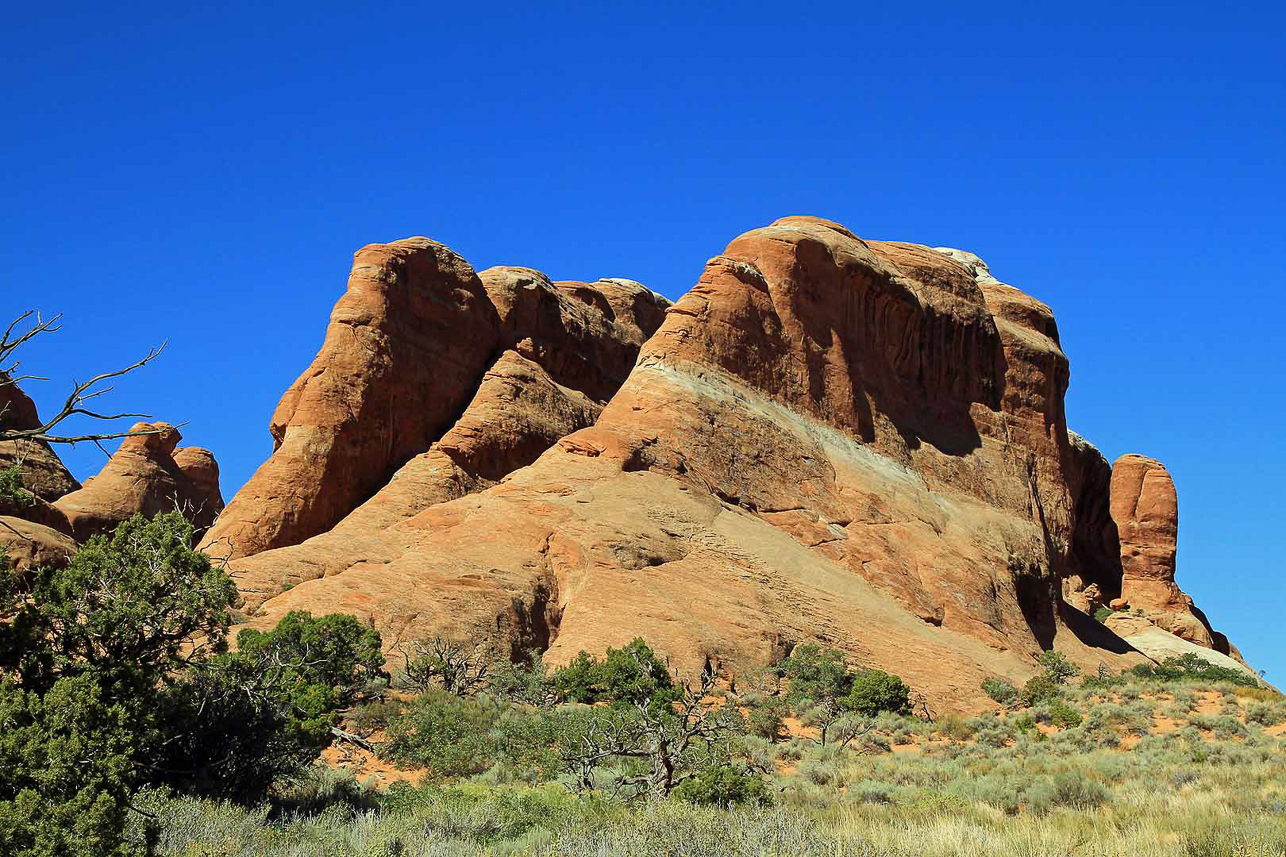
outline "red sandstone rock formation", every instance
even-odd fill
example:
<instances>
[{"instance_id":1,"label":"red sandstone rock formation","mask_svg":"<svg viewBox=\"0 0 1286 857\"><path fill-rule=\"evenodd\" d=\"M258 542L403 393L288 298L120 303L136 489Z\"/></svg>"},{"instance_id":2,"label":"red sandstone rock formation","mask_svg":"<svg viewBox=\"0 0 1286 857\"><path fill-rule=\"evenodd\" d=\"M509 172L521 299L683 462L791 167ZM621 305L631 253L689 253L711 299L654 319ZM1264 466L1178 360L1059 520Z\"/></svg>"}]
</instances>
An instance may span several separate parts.
<instances>
[{"instance_id":1,"label":"red sandstone rock formation","mask_svg":"<svg viewBox=\"0 0 1286 857\"><path fill-rule=\"evenodd\" d=\"M1063 582L1063 597L1069 604L1090 615L1120 596L1121 586L1120 543L1116 524L1110 514L1110 488L1112 468L1100 451L1073 431L1069 434L1071 442L1071 464L1069 478L1074 500L1074 527L1068 559L1068 572Z\"/></svg>"},{"instance_id":2,"label":"red sandstone rock formation","mask_svg":"<svg viewBox=\"0 0 1286 857\"><path fill-rule=\"evenodd\" d=\"M343 570L356 561L373 562L389 554L389 538L382 531L430 507L491 486L510 473L529 464L562 437L594 423L605 404L629 374L643 341L660 326L668 302L636 283L623 280L552 284L544 274L528 268L491 268L479 275L500 319L499 356L481 378L475 394L454 425L425 451L406 462L382 489L343 518L333 529L297 545L233 560L232 567L247 598L253 600L286 585ZM404 397L414 399L418 393L408 388Z\"/></svg>"},{"instance_id":3,"label":"red sandstone rock formation","mask_svg":"<svg viewBox=\"0 0 1286 857\"><path fill-rule=\"evenodd\" d=\"M294 543L328 530L385 483L400 465L424 450L446 430L472 394L496 347L500 322L479 278L468 264L448 248L424 238L412 238L384 245L370 245L357 251L346 291L334 308L323 347L311 365L282 397L271 423L275 452L236 495L207 536L215 551L235 558Z\"/></svg>"},{"instance_id":4,"label":"red sandstone rock formation","mask_svg":"<svg viewBox=\"0 0 1286 857\"><path fill-rule=\"evenodd\" d=\"M53 506L65 516L76 541L82 542L93 535L108 532L137 512L149 516L176 509L183 512L201 530L209 526L223 506L218 484L218 472L212 454L201 448L175 449L182 435L168 423L136 423L130 431L159 430L159 433L127 437L99 474L86 481L83 487L56 500Z\"/></svg>"},{"instance_id":5,"label":"red sandstone rock formation","mask_svg":"<svg viewBox=\"0 0 1286 857\"><path fill-rule=\"evenodd\" d=\"M13 571L21 575L37 567L60 567L65 565L77 546L75 541L68 535L45 525L14 516L0 515L0 549Z\"/></svg>"},{"instance_id":6,"label":"red sandstone rock formation","mask_svg":"<svg viewBox=\"0 0 1286 857\"><path fill-rule=\"evenodd\" d=\"M1178 517L1177 496L1172 478L1160 461L1132 454L1120 457L1111 470L1111 514L1119 532L1122 575L1121 596L1131 609L1141 611L1160 627L1182 638L1208 648L1215 648L1215 637L1204 617L1175 582ZM1226 641L1221 648L1227 653Z\"/></svg>"},{"instance_id":7,"label":"red sandstone rock formation","mask_svg":"<svg viewBox=\"0 0 1286 857\"><path fill-rule=\"evenodd\" d=\"M24 487L42 500L50 501L80 487L52 449L42 441L20 440L16 441L0 441L0 468L7 468L21 462ZM34 402L15 384L10 383L7 376L0 372L0 428L15 429L31 429L41 425Z\"/></svg>"},{"instance_id":8,"label":"red sandstone rock formation","mask_svg":"<svg viewBox=\"0 0 1286 857\"><path fill-rule=\"evenodd\" d=\"M357 331L332 327L322 353L279 408L279 450L233 502L217 530L239 535L238 581L256 624L270 625L288 609L341 610L373 619L389 643L434 633L481 633L516 649L537 644L556 661L643 635L685 669L716 659L735 668L769 659L796 641L821 640L866 663L895 671L938 701L974 705L985 675L1029 676L1036 653L1053 645L1084 664L1130 665L1142 656L1059 598L1066 578L1107 598L1121 588L1120 558L1106 513L1107 466L1067 433L1063 408L1069 368L1049 307L996 280L972 254L896 242L862 241L840 225L814 218L787 218L734 239L647 340L662 303L632 282L552 283L531 269L490 269L477 280L459 257L423 238L365 249L337 311L372 290L381 296L368 318L382 332L361 361L345 351ZM385 355L460 353L465 342L473 370L430 380ZM445 418L391 454L390 422L407 398ZM394 330L382 321L401 300L423 312ZM360 491L341 462L374 462ZM314 376L336 391L309 397ZM415 273L419 253L438 261Z\"/></svg>"}]
</instances>

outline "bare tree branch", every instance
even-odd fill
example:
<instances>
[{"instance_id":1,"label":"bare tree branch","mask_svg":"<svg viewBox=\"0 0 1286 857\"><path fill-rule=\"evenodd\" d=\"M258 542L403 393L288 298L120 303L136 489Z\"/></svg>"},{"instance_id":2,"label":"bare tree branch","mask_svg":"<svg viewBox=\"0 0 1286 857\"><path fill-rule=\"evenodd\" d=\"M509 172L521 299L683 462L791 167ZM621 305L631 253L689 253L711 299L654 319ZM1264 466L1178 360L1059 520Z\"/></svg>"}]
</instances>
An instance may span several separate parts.
<instances>
[{"instance_id":1,"label":"bare tree branch","mask_svg":"<svg viewBox=\"0 0 1286 857\"><path fill-rule=\"evenodd\" d=\"M53 434L55 428L65 420L77 416L108 422L129 418L150 419L150 414L134 412L108 413L85 407L86 402L115 390L113 386L101 386L105 381L123 376L150 363L163 353L168 343L164 342L159 346L151 348L143 358L121 369L99 374L82 383L73 381L72 389L58 413L38 426L24 429L0 429L0 441L26 440L65 444L92 442L163 433L161 429L136 431L116 431L75 435ZM0 388L16 385L18 381L39 379L34 375L16 375L19 361L6 364L17 348L41 334L60 330L61 313L47 320L33 310L24 313L11 323L0 338ZM35 320L31 327L22 333L14 334L20 325L33 316ZM0 420L9 412L7 403L0 413Z\"/></svg>"}]
</instances>

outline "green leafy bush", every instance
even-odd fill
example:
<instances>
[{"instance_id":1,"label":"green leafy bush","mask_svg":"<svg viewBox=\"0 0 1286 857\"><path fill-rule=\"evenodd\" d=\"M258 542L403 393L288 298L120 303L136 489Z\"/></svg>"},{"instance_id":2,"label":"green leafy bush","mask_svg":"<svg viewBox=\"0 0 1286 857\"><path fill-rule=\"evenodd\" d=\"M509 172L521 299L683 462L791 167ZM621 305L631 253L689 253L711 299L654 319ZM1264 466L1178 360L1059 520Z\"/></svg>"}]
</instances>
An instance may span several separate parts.
<instances>
[{"instance_id":1,"label":"green leafy bush","mask_svg":"<svg viewBox=\"0 0 1286 857\"><path fill-rule=\"evenodd\" d=\"M852 677L850 690L839 702L843 709L868 716L873 716L883 712L889 712L897 714L911 714L910 688L899 678L883 671L874 669L864 671Z\"/></svg>"},{"instance_id":2,"label":"green leafy bush","mask_svg":"<svg viewBox=\"0 0 1286 857\"><path fill-rule=\"evenodd\" d=\"M15 508L19 509L31 505L34 501L34 495L25 489L21 474L21 468L16 465L0 469L0 508Z\"/></svg>"},{"instance_id":3,"label":"green leafy bush","mask_svg":"<svg viewBox=\"0 0 1286 857\"><path fill-rule=\"evenodd\" d=\"M489 734L501 714L498 708L484 705L473 699L460 697L438 688L429 688L411 704L407 711L389 724L386 740L380 747L380 756L404 766L424 768L430 781L449 780L481 773L494 763L497 749Z\"/></svg>"},{"instance_id":4,"label":"green leafy bush","mask_svg":"<svg viewBox=\"0 0 1286 857\"><path fill-rule=\"evenodd\" d=\"M772 802L764 779L758 774L742 772L731 766L721 765L706 768L695 775L684 780L672 791L672 795L679 800L694 804L726 807L738 805L766 806Z\"/></svg>"},{"instance_id":5,"label":"green leafy bush","mask_svg":"<svg viewBox=\"0 0 1286 857\"><path fill-rule=\"evenodd\" d=\"M677 692L668 669L641 637L619 649L609 648L602 660L583 651L570 663L555 671L552 677L553 685L567 700L589 704L606 701L621 705L629 705L649 700L656 706L665 706L677 698Z\"/></svg>"},{"instance_id":6,"label":"green leafy bush","mask_svg":"<svg viewBox=\"0 0 1286 857\"><path fill-rule=\"evenodd\" d=\"M629 711L597 712L570 706L547 710L479 697L461 697L439 688L430 688L387 724L386 739L379 747L380 756L403 767L425 769L428 782L448 782L481 773L498 764L509 772L507 778L537 783L554 778L563 767L563 751L575 744L593 717L629 717Z\"/></svg>"},{"instance_id":7,"label":"green leafy bush","mask_svg":"<svg viewBox=\"0 0 1286 857\"><path fill-rule=\"evenodd\" d=\"M1221 682L1247 687L1259 687L1259 682L1256 678L1241 670L1230 667L1224 667L1213 664L1193 652L1178 656L1167 658L1158 665L1146 664L1135 666L1128 671L1133 678L1164 683L1179 682L1200 682L1206 684Z\"/></svg>"},{"instance_id":8,"label":"green leafy bush","mask_svg":"<svg viewBox=\"0 0 1286 857\"><path fill-rule=\"evenodd\" d=\"M1056 686L1064 685L1071 679L1080 674L1080 668L1068 661L1063 654L1052 650L1043 651L1037 659L1038 664L1044 669L1043 676Z\"/></svg>"},{"instance_id":9,"label":"green leafy bush","mask_svg":"<svg viewBox=\"0 0 1286 857\"><path fill-rule=\"evenodd\" d=\"M853 676L846 666L842 653L833 649L823 649L816 644L808 643L796 647L783 664L784 675L788 683L787 702L798 710L803 704L838 700L848 694L852 686Z\"/></svg>"},{"instance_id":10,"label":"green leafy bush","mask_svg":"<svg viewBox=\"0 0 1286 857\"><path fill-rule=\"evenodd\" d=\"M780 736L784 725L784 717L788 710L784 700L778 697L768 697L751 706L747 719L747 728L750 734L774 741Z\"/></svg>"},{"instance_id":11,"label":"green leafy bush","mask_svg":"<svg viewBox=\"0 0 1286 857\"><path fill-rule=\"evenodd\" d=\"M550 707L562 700L563 696L546 668L541 651L533 650L520 661L514 662L506 660L492 666L488 688L489 692L514 702L540 707ZM579 686L582 682L578 678L575 683ZM578 696L583 695L578 689Z\"/></svg>"},{"instance_id":12,"label":"green leafy bush","mask_svg":"<svg viewBox=\"0 0 1286 857\"><path fill-rule=\"evenodd\" d=\"M1065 728L1070 728L1078 726L1082 723L1083 719L1081 714L1064 700L1056 697L1048 703L1047 709L1050 721L1053 725Z\"/></svg>"},{"instance_id":13,"label":"green leafy bush","mask_svg":"<svg viewBox=\"0 0 1286 857\"><path fill-rule=\"evenodd\" d=\"M1003 678L989 677L981 682L981 689L994 701L1004 706L1008 706L1017 702L1019 698L1019 691L1011 682Z\"/></svg>"},{"instance_id":14,"label":"green leafy bush","mask_svg":"<svg viewBox=\"0 0 1286 857\"><path fill-rule=\"evenodd\" d=\"M111 536L95 536L83 544L65 569L41 569L34 576L30 598L19 598L10 585L0 595L0 684L0 851L8 855L120 855L136 850L122 838L131 794L148 774L152 748L163 745L173 724L165 717L175 673L221 649L236 591L230 579L204 556L189 549L194 529L179 514L168 514L148 520L138 515L121 524Z\"/></svg>"},{"instance_id":15,"label":"green leafy bush","mask_svg":"<svg viewBox=\"0 0 1286 857\"><path fill-rule=\"evenodd\" d=\"M379 633L345 614L314 617L306 611L291 611L268 633L246 628L238 636L238 649L195 666L176 684L167 718L179 733L165 743L155 780L187 792L251 802L262 798L275 781L302 773L329 740L340 709L350 705L368 683L384 674Z\"/></svg>"},{"instance_id":16,"label":"green leafy bush","mask_svg":"<svg viewBox=\"0 0 1286 857\"><path fill-rule=\"evenodd\" d=\"M1020 700L1023 705L1030 707L1057 697L1060 693L1058 685L1042 674L1034 677L1026 682L1020 694Z\"/></svg>"}]
</instances>

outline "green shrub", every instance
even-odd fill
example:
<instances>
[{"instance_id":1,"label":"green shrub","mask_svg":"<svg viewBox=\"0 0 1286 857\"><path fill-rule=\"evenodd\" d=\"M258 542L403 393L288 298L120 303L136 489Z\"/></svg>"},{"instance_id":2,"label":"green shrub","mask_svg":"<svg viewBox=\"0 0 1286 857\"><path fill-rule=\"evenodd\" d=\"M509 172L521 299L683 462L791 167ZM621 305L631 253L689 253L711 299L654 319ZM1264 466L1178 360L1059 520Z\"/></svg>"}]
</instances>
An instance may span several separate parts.
<instances>
[{"instance_id":1,"label":"green shrub","mask_svg":"<svg viewBox=\"0 0 1286 857\"><path fill-rule=\"evenodd\" d=\"M238 650L200 663L176 683L166 717L180 732L164 745L156 768L162 773L153 780L192 793L252 803L263 798L275 781L304 772L320 750L329 743L341 709L351 704L368 684L382 675L383 658L379 634L349 615L333 614L315 618L305 611L291 611L271 631L243 630L238 637Z\"/></svg>"},{"instance_id":2,"label":"green shrub","mask_svg":"<svg viewBox=\"0 0 1286 857\"><path fill-rule=\"evenodd\" d=\"M34 495L25 489L19 466L16 465L0 469L0 509L20 509L30 505L34 502Z\"/></svg>"},{"instance_id":3,"label":"green shrub","mask_svg":"<svg viewBox=\"0 0 1286 857\"><path fill-rule=\"evenodd\" d=\"M12 585L0 586L0 730L0 851L15 855L116 855L134 852L123 839L130 797L148 774L155 747L164 746L175 726L166 716L174 675L221 648L236 590L225 572L212 568L207 557L190 549L194 528L174 512L150 520L137 515L119 525L111 535L89 538L64 569L41 569L34 576L30 598L20 598Z\"/></svg>"},{"instance_id":4,"label":"green shrub","mask_svg":"<svg viewBox=\"0 0 1286 857\"><path fill-rule=\"evenodd\" d=\"M1098 622L1103 623L1117 611L1114 610L1109 607L1099 607L1094 613L1094 617Z\"/></svg>"},{"instance_id":5,"label":"green shrub","mask_svg":"<svg viewBox=\"0 0 1286 857\"><path fill-rule=\"evenodd\" d=\"M1057 697L1060 691L1058 685L1045 675L1038 675L1027 681L1020 694L1020 700L1023 705L1030 707Z\"/></svg>"},{"instance_id":6,"label":"green shrub","mask_svg":"<svg viewBox=\"0 0 1286 857\"><path fill-rule=\"evenodd\" d=\"M1083 680L1081 686L1086 689L1097 690L1107 690L1121 688L1127 683L1124 675L1113 673L1106 665L1100 664L1097 669L1096 674L1092 676L1086 676Z\"/></svg>"},{"instance_id":7,"label":"green shrub","mask_svg":"<svg viewBox=\"0 0 1286 857\"><path fill-rule=\"evenodd\" d=\"M428 779L433 781L458 779L485 771L494 763L497 749L489 733L499 718L499 710L470 698L463 698L437 688L429 688L411 704L407 711L389 723L386 740L379 747L381 757L405 767L426 769Z\"/></svg>"},{"instance_id":8,"label":"green shrub","mask_svg":"<svg viewBox=\"0 0 1286 857\"><path fill-rule=\"evenodd\" d=\"M1111 795L1107 788L1101 784L1077 774L1066 772L1055 775L1051 780L1036 784L1028 792L1028 801L1029 809L1038 814L1042 814L1056 807L1061 807L1082 810L1093 809L1110 801Z\"/></svg>"},{"instance_id":9,"label":"green shrub","mask_svg":"<svg viewBox=\"0 0 1286 857\"><path fill-rule=\"evenodd\" d=\"M1012 725L1018 731L1024 733L1039 732L1036 721L1029 712L1014 720Z\"/></svg>"},{"instance_id":10,"label":"green shrub","mask_svg":"<svg viewBox=\"0 0 1286 857\"><path fill-rule=\"evenodd\" d=\"M403 703L395 699L380 699L362 703L354 707L348 717L350 728L357 734L363 737L367 737L376 732L387 728L390 722L402 714L405 707Z\"/></svg>"},{"instance_id":11,"label":"green shrub","mask_svg":"<svg viewBox=\"0 0 1286 857\"><path fill-rule=\"evenodd\" d=\"M1265 726L1273 726L1286 720L1286 704L1267 702L1251 702L1246 709L1246 719L1248 723L1255 723Z\"/></svg>"},{"instance_id":12,"label":"green shrub","mask_svg":"<svg viewBox=\"0 0 1286 857\"><path fill-rule=\"evenodd\" d=\"M853 677L845 664L843 654L835 649L823 649L816 644L808 643L796 647L783 664L784 675L788 683L787 702L797 710L807 703L812 702L836 701L848 694L852 687Z\"/></svg>"},{"instance_id":13,"label":"green shrub","mask_svg":"<svg viewBox=\"0 0 1286 857\"><path fill-rule=\"evenodd\" d=\"M898 677L879 670L872 669L859 673L852 678L850 691L839 702L843 709L868 716L873 716L883 712L889 712L897 714L911 714L910 688Z\"/></svg>"},{"instance_id":14,"label":"green shrub","mask_svg":"<svg viewBox=\"0 0 1286 857\"><path fill-rule=\"evenodd\" d=\"M1009 681L1002 678L991 677L983 680L981 688L992 700L1004 706L1012 705L1019 700L1019 690Z\"/></svg>"},{"instance_id":15,"label":"green shrub","mask_svg":"<svg viewBox=\"0 0 1286 857\"><path fill-rule=\"evenodd\" d=\"M945 737L958 741L965 741L973 737L976 728L967 719L954 712L943 717L939 724L938 731Z\"/></svg>"},{"instance_id":16,"label":"green shrub","mask_svg":"<svg viewBox=\"0 0 1286 857\"><path fill-rule=\"evenodd\" d=\"M772 802L764 779L758 774L742 772L730 766L723 765L709 767L682 781L672 792L673 797L691 804L727 807L737 805L765 806Z\"/></svg>"},{"instance_id":17,"label":"green shrub","mask_svg":"<svg viewBox=\"0 0 1286 857\"><path fill-rule=\"evenodd\" d=\"M1226 682L1232 685L1247 687L1258 687L1259 683L1256 678L1236 668L1218 666L1193 653L1188 653L1183 655L1167 658L1159 665L1145 664L1133 667L1129 672L1135 678L1163 683L1182 682L1199 682L1205 684Z\"/></svg>"},{"instance_id":18,"label":"green shrub","mask_svg":"<svg viewBox=\"0 0 1286 857\"><path fill-rule=\"evenodd\" d=\"M489 692L518 703L540 707L552 707L564 698L549 673L544 662L542 653L534 649L523 659L517 662L503 661L492 666L489 681Z\"/></svg>"},{"instance_id":19,"label":"green shrub","mask_svg":"<svg viewBox=\"0 0 1286 857\"><path fill-rule=\"evenodd\" d=\"M665 706L677 699L677 690L668 669L641 637L620 649L608 648L605 657L601 660L583 651L570 663L555 671L552 677L553 685L563 697L571 701L589 704L605 701L620 705L630 705L649 700L655 706Z\"/></svg>"},{"instance_id":20,"label":"green shrub","mask_svg":"<svg viewBox=\"0 0 1286 857\"><path fill-rule=\"evenodd\" d=\"M1038 664L1044 669L1043 676L1056 686L1064 685L1071 679L1080 674L1080 668L1068 661L1064 655L1051 649L1043 652L1037 659Z\"/></svg>"},{"instance_id":21,"label":"green shrub","mask_svg":"<svg viewBox=\"0 0 1286 857\"><path fill-rule=\"evenodd\" d=\"M747 728L750 734L773 741L779 738L784 725L784 717L788 710L783 699L775 697L769 697L750 707L747 723Z\"/></svg>"},{"instance_id":22,"label":"green shrub","mask_svg":"<svg viewBox=\"0 0 1286 857\"><path fill-rule=\"evenodd\" d=\"M1068 704L1065 700L1057 698L1049 702L1047 708L1051 723L1056 726L1067 728L1079 726L1083 720L1082 715Z\"/></svg>"}]
</instances>

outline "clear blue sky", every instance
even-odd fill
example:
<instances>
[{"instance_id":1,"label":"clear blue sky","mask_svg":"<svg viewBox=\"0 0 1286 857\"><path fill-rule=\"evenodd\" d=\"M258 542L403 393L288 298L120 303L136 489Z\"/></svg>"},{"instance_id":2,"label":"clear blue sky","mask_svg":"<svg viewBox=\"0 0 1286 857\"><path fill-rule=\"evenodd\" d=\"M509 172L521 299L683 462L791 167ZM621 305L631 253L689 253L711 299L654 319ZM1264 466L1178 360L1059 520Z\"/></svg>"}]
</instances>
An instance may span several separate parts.
<instances>
[{"instance_id":1,"label":"clear blue sky","mask_svg":"<svg viewBox=\"0 0 1286 857\"><path fill-rule=\"evenodd\" d=\"M128 362L164 337L172 342L163 360L121 385L113 402L188 423L185 441L215 450L229 497L269 452L268 418L280 394L313 357L357 246L422 233L449 244L479 268L501 263L536 266L558 279L630 276L676 298L734 235L790 213L833 217L863 236L968 248L1055 309L1073 367L1068 420L1112 458L1131 450L1159 457L1173 470L1181 498L1179 581L1270 679L1286 683L1282 427L1286 420L1282 325L1286 168L1286 17L1280 4L923 4L855 4L639 4L623 15L607 4L416 4L368 12L324 4L29 4L8 10L0 36L3 99L0 308L66 312L65 331L28 353L28 367L57 380L30 388L47 411L69 376ZM64 456L82 478L101 467L102 454L87 446Z\"/></svg>"}]
</instances>

